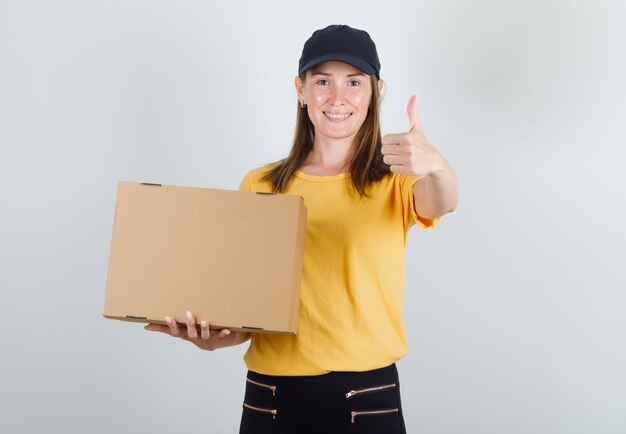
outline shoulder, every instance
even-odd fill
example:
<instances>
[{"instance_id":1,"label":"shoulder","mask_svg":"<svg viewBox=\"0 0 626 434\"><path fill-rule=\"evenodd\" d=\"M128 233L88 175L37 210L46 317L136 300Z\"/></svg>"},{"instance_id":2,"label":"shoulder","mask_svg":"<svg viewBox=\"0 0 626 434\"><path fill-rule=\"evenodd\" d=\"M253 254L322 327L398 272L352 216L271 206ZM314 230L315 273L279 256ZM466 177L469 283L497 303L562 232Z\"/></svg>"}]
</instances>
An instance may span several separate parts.
<instances>
[{"instance_id":1,"label":"shoulder","mask_svg":"<svg viewBox=\"0 0 626 434\"><path fill-rule=\"evenodd\" d=\"M410 191L415 184L425 176L414 176L402 174L395 172L389 172L384 176L380 179L375 182L384 186L388 186L388 188L395 189L403 191Z\"/></svg>"},{"instance_id":2,"label":"shoulder","mask_svg":"<svg viewBox=\"0 0 626 434\"><path fill-rule=\"evenodd\" d=\"M416 176L408 175L397 173L392 173L388 181L391 182L395 185L399 186L403 190L411 190L414 185L420 180L424 178L424 176Z\"/></svg>"},{"instance_id":3,"label":"shoulder","mask_svg":"<svg viewBox=\"0 0 626 434\"><path fill-rule=\"evenodd\" d=\"M275 162L251 169L246 173L241 181L239 189L243 191L261 191L265 188L269 187L271 185L266 181L261 181L261 177L262 178L271 170L279 164L279 162Z\"/></svg>"}]
</instances>

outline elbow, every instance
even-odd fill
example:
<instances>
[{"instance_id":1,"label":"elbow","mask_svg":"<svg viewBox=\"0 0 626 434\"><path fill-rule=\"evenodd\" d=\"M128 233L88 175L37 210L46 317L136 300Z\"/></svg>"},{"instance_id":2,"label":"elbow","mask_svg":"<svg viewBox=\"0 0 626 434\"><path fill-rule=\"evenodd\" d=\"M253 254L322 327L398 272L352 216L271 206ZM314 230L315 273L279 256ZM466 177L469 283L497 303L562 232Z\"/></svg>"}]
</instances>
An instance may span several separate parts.
<instances>
[{"instance_id":1,"label":"elbow","mask_svg":"<svg viewBox=\"0 0 626 434\"><path fill-rule=\"evenodd\" d=\"M459 202L455 200L455 201L441 205L435 209L423 210L423 212L419 212L419 210L416 210L418 214L422 217L429 219L434 219L439 218L447 214L455 211Z\"/></svg>"},{"instance_id":2,"label":"elbow","mask_svg":"<svg viewBox=\"0 0 626 434\"><path fill-rule=\"evenodd\" d=\"M448 213L454 212L457 208L458 204L458 194L454 199L452 203L451 203L447 212Z\"/></svg>"},{"instance_id":3,"label":"elbow","mask_svg":"<svg viewBox=\"0 0 626 434\"><path fill-rule=\"evenodd\" d=\"M454 212L457 208L458 204L458 194L454 194L454 196L444 203L441 204L438 210L439 217L440 217L446 214Z\"/></svg>"},{"instance_id":4,"label":"elbow","mask_svg":"<svg viewBox=\"0 0 626 434\"><path fill-rule=\"evenodd\" d=\"M445 207L447 210L444 214L450 213L455 211L457 209L459 197L458 192L458 191L455 187L454 191L447 202Z\"/></svg>"}]
</instances>

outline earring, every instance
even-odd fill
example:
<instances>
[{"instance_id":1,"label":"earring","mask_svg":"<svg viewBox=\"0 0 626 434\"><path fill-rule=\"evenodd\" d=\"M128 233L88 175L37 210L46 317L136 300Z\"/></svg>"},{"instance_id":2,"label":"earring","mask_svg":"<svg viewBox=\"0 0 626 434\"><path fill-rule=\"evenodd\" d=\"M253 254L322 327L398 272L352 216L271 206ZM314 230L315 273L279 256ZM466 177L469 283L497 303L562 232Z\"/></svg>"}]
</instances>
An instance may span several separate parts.
<instances>
[{"instance_id":1,"label":"earring","mask_svg":"<svg viewBox=\"0 0 626 434\"><path fill-rule=\"evenodd\" d=\"M300 101L301 106L304 110L305 106L305 105L303 101Z\"/></svg>"}]
</instances>

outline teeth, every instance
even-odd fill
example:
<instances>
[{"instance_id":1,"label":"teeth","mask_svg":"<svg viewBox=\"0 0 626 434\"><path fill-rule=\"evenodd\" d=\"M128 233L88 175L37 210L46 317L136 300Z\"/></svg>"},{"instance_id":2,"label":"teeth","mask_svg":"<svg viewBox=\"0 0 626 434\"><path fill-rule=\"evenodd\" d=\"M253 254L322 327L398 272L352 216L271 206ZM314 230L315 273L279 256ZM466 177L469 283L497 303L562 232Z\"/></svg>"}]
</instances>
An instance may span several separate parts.
<instances>
[{"instance_id":1,"label":"teeth","mask_svg":"<svg viewBox=\"0 0 626 434\"><path fill-rule=\"evenodd\" d=\"M337 114L325 113L326 115L332 119L346 119L349 115L350 117L350 113L344 114Z\"/></svg>"}]
</instances>

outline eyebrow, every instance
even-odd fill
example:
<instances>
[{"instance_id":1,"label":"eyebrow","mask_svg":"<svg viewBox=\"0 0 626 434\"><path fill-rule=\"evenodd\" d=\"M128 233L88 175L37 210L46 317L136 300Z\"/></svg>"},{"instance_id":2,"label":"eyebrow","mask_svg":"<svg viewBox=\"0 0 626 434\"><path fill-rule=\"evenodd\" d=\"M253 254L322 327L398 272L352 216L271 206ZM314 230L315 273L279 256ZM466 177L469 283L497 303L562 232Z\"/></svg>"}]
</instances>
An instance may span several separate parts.
<instances>
[{"instance_id":1,"label":"eyebrow","mask_svg":"<svg viewBox=\"0 0 626 434\"><path fill-rule=\"evenodd\" d=\"M325 72L317 72L313 71L312 74L313 75L334 76L333 75L333 74ZM347 77L361 76L365 76L365 74L361 73L353 73L351 74L347 74Z\"/></svg>"}]
</instances>

